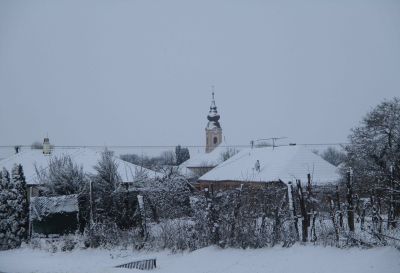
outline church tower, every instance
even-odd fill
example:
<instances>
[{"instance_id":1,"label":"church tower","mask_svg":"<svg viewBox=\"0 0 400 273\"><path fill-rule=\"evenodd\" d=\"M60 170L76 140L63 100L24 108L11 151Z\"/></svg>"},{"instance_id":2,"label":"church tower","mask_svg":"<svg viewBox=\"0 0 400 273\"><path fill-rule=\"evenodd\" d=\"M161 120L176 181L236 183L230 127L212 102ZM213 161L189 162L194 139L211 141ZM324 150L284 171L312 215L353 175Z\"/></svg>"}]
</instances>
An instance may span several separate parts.
<instances>
[{"instance_id":1,"label":"church tower","mask_svg":"<svg viewBox=\"0 0 400 273\"><path fill-rule=\"evenodd\" d=\"M209 113L207 117L208 121L207 127L205 128L206 134L206 153L209 153L215 149L222 141L222 129L219 122L220 116L217 111L217 108L215 103L214 92L212 92L212 99L210 108Z\"/></svg>"}]
</instances>

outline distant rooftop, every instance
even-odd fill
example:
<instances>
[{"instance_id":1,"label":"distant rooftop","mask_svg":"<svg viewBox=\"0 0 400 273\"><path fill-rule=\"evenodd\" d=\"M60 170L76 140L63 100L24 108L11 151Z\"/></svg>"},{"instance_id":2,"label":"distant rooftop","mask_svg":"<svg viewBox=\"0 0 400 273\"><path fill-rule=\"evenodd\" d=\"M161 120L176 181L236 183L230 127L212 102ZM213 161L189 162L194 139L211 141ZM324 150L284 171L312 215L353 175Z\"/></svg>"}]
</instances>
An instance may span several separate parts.
<instances>
[{"instance_id":1,"label":"distant rooftop","mask_svg":"<svg viewBox=\"0 0 400 273\"><path fill-rule=\"evenodd\" d=\"M89 149L90 148L78 148L68 149L56 148L52 150L50 155L44 155L42 149L33 149L20 152L2 160L0 160L0 168L5 168L10 172L15 164L21 164L26 178L27 184L39 184L35 169L35 165L40 169L47 169L51 158L56 156L58 157L67 155L70 156L74 163L83 167L84 172L91 174L96 172L94 168L97 164L101 157L102 152ZM118 172L123 182L135 182L144 177L145 176L150 178L161 177L162 175L156 172L133 164L122 160L117 157L113 157L118 166Z\"/></svg>"},{"instance_id":2,"label":"distant rooftop","mask_svg":"<svg viewBox=\"0 0 400 273\"><path fill-rule=\"evenodd\" d=\"M203 152L195 154L195 153L191 154L191 158L186 161L182 163L182 166L189 168L211 167L214 167L218 165L223 162L222 154L227 151L230 147L222 146L223 144L219 146L218 146L212 151L209 153Z\"/></svg>"},{"instance_id":3,"label":"distant rooftop","mask_svg":"<svg viewBox=\"0 0 400 273\"><path fill-rule=\"evenodd\" d=\"M313 183L320 185L334 183L341 179L337 168L306 148L301 146L283 146L274 148L270 147L247 149L243 150L234 156L219 165L198 179L201 181L232 181L255 182L269 182L281 180L286 183L298 179L302 181L307 181L307 173L311 174Z\"/></svg>"}]
</instances>

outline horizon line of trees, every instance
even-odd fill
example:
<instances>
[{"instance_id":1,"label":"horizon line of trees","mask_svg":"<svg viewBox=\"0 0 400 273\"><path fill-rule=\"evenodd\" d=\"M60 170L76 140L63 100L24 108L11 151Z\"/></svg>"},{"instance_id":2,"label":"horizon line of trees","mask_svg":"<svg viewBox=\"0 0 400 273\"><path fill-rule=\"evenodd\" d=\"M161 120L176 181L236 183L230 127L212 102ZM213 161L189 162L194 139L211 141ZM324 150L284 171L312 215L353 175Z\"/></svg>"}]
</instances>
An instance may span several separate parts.
<instances>
[{"instance_id":1,"label":"horizon line of trees","mask_svg":"<svg viewBox=\"0 0 400 273\"><path fill-rule=\"evenodd\" d=\"M188 148L179 146L175 146L175 151L166 151L162 152L159 156L155 156L151 157L146 155L138 155L133 153L129 154L123 154L119 156L123 160L142 167L153 170L157 171L163 168L163 166L178 166L189 159L190 159L190 153Z\"/></svg>"}]
</instances>

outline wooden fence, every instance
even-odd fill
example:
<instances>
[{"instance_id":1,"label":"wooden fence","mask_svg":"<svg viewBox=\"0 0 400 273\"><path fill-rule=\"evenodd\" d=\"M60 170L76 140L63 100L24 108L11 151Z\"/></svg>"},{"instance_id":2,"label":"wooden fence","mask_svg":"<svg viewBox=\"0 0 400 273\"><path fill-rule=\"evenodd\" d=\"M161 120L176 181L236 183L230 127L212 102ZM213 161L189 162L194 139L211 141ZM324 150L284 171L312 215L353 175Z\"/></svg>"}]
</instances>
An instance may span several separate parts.
<instances>
[{"instance_id":1,"label":"wooden fence","mask_svg":"<svg viewBox=\"0 0 400 273\"><path fill-rule=\"evenodd\" d=\"M156 268L156 259L147 259L145 260L135 261L128 263L116 266L116 268L123 268L134 269L147 270L151 270L155 268Z\"/></svg>"}]
</instances>

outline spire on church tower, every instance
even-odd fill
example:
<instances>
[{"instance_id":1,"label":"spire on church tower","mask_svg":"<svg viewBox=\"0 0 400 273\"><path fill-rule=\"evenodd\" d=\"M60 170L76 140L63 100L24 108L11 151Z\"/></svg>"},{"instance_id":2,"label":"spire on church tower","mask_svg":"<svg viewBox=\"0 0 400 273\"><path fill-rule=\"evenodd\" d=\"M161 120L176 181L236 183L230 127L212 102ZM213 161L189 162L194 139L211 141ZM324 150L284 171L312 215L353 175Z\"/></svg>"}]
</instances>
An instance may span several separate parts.
<instances>
[{"instance_id":1,"label":"spire on church tower","mask_svg":"<svg viewBox=\"0 0 400 273\"><path fill-rule=\"evenodd\" d=\"M217 108L215 101L215 98L214 87L212 87L212 99L210 108L209 113L207 116L208 122L206 129L206 153L208 153L215 149L222 141L222 129L219 122L220 116L218 113Z\"/></svg>"},{"instance_id":2,"label":"spire on church tower","mask_svg":"<svg viewBox=\"0 0 400 273\"><path fill-rule=\"evenodd\" d=\"M219 122L220 116L218 113L217 108L215 102L215 95L213 91L212 93L212 99L210 108L209 113L207 117L208 121L209 121L207 127L209 129L211 129L215 127L217 128L221 128Z\"/></svg>"}]
</instances>

